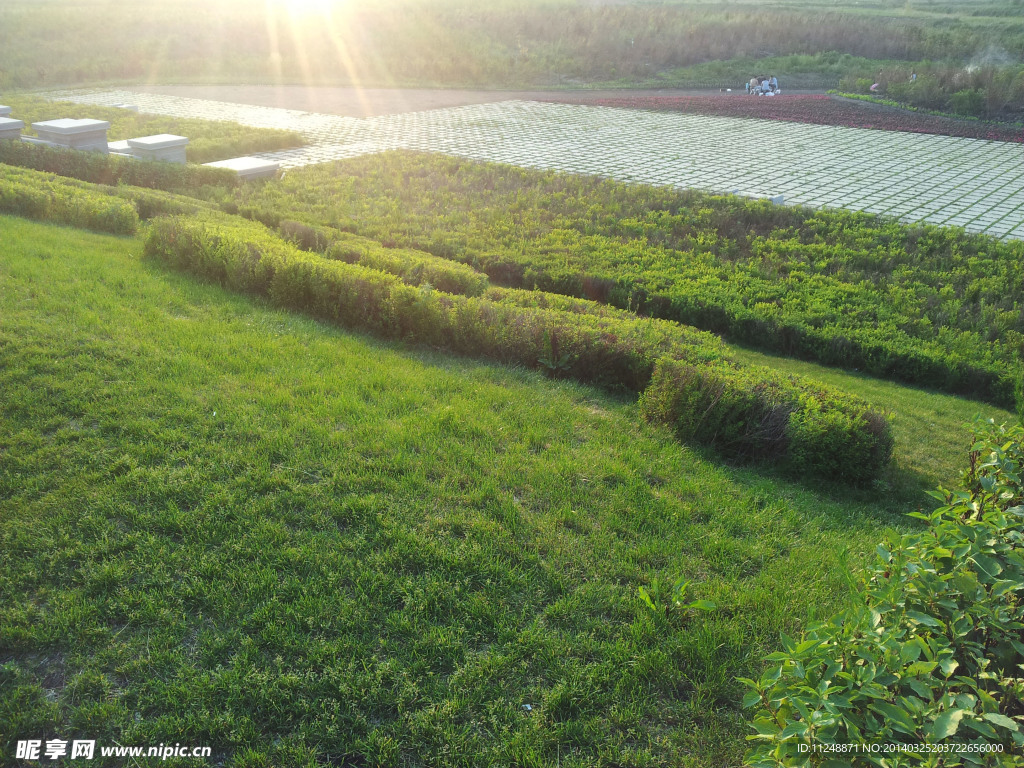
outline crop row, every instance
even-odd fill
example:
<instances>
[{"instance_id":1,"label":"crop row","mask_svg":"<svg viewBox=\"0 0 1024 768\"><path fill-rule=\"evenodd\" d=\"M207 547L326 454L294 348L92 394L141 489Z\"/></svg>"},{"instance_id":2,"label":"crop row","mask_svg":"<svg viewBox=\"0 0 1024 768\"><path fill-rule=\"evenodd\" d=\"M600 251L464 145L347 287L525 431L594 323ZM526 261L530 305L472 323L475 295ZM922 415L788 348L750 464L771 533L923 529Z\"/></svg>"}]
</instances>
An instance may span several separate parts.
<instances>
[{"instance_id":1,"label":"crop row","mask_svg":"<svg viewBox=\"0 0 1024 768\"><path fill-rule=\"evenodd\" d=\"M412 153L391 153L293 172L278 185L239 191L239 210L266 221L285 216L324 223L394 245L414 248L472 265L503 286L534 288L593 299L724 334L734 341L1007 405L1011 404L1024 341L1024 243L999 241L953 229L900 223L859 213L774 206L764 202L606 181Z\"/></svg>"},{"instance_id":2,"label":"crop row","mask_svg":"<svg viewBox=\"0 0 1024 768\"><path fill-rule=\"evenodd\" d=\"M428 285L443 292L472 296L481 295L488 285L487 276L464 264L412 249L386 248L379 242L350 233L323 227L317 227L293 221L282 221L277 228L283 237L304 250L320 252L329 258L380 270L397 276L410 285Z\"/></svg>"},{"instance_id":3,"label":"crop row","mask_svg":"<svg viewBox=\"0 0 1024 768\"><path fill-rule=\"evenodd\" d=\"M68 225L95 231L126 235L135 233L139 222L136 208L130 201L98 191L77 188L59 177L53 178L0 165L0 213Z\"/></svg>"},{"instance_id":4,"label":"crop row","mask_svg":"<svg viewBox=\"0 0 1024 768\"><path fill-rule=\"evenodd\" d=\"M227 169L189 164L184 165L162 162L142 162L132 159L54 147L41 146L15 141L0 141L0 163L32 169L102 185L124 185L169 191L204 199L222 197L227 190L239 185L237 173Z\"/></svg>"},{"instance_id":5,"label":"crop row","mask_svg":"<svg viewBox=\"0 0 1024 768\"><path fill-rule=\"evenodd\" d=\"M205 215L155 219L146 242L146 255L236 290L269 298L273 303L354 329L465 354L538 369L611 388L641 392L653 381L670 393L676 382L704 394L698 397L652 396L644 409L649 419L669 421L689 439L722 447L731 453L775 460L795 471L821 473L859 480L873 477L891 456L892 440L889 423L858 399L762 368L744 368L724 357L721 342L714 336L664 321L527 306L514 295L507 301L451 294L406 284L397 275L300 251L258 224L235 217ZM702 422L738 422L728 435L701 427ZM671 378L676 364L686 367L686 379ZM719 415L720 402L730 410Z\"/></svg>"},{"instance_id":6,"label":"crop row","mask_svg":"<svg viewBox=\"0 0 1024 768\"><path fill-rule=\"evenodd\" d=\"M918 133L1024 143L1024 131L1013 125L959 120L932 114L887 109L835 99L825 95L786 95L770 98L748 98L741 92L733 95L671 97L649 96L615 97L597 100L576 99L577 103L622 108L677 112L717 116L765 119L790 122ZM551 98L563 103L574 100Z\"/></svg>"},{"instance_id":7,"label":"crop row","mask_svg":"<svg viewBox=\"0 0 1024 768\"><path fill-rule=\"evenodd\" d=\"M203 210L218 210L215 205L198 199L165 191L124 185L114 186L95 184L72 178L19 167L0 164L0 193L3 197L4 212L36 219L53 221L92 230L120 234L134 233L139 220L146 220L161 215L179 215L196 213Z\"/></svg>"}]
</instances>

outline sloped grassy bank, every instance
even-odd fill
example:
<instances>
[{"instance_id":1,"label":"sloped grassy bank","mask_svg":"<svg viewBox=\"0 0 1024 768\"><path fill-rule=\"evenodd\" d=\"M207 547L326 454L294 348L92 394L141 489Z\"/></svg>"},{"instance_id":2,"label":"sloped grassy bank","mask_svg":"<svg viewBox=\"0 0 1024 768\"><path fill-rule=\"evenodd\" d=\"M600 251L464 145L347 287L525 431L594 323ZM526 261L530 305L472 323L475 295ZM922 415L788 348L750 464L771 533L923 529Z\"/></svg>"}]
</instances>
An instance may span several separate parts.
<instances>
[{"instance_id":1,"label":"sloped grassy bank","mask_svg":"<svg viewBox=\"0 0 1024 768\"><path fill-rule=\"evenodd\" d=\"M643 409L649 419L672 422L686 438L715 445L731 453L771 459L797 472L826 473L853 481L875 477L892 455L891 425L864 402L819 385L765 369L745 368L729 359L715 336L669 322L623 316L565 312L506 301L444 293L426 285L408 286L398 275L298 251L258 224L220 214L155 220L146 239L146 255L240 291L267 297L276 304L387 338L406 339L459 353L523 365L609 387L642 392L655 382ZM392 267L400 271L401 254L395 252Z\"/></svg>"}]
</instances>

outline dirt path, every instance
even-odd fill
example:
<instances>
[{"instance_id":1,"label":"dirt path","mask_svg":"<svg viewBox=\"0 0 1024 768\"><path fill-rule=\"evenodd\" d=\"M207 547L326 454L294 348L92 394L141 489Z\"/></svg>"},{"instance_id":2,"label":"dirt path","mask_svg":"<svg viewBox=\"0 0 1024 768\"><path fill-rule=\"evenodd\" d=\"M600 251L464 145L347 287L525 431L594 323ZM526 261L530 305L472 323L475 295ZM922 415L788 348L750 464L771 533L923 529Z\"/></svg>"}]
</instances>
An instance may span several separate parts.
<instances>
[{"instance_id":1,"label":"dirt path","mask_svg":"<svg viewBox=\"0 0 1024 768\"><path fill-rule=\"evenodd\" d=\"M745 94L740 90L729 94L708 90L678 89L629 89L545 91L539 90L513 91L485 90L397 89L360 89L344 87L268 86L246 85L200 86L174 85L170 86L135 86L133 91L287 109L362 118L426 110L513 100L565 101L578 104L610 98L667 97L720 94L724 98ZM791 91L788 93L823 93L823 91Z\"/></svg>"}]
</instances>

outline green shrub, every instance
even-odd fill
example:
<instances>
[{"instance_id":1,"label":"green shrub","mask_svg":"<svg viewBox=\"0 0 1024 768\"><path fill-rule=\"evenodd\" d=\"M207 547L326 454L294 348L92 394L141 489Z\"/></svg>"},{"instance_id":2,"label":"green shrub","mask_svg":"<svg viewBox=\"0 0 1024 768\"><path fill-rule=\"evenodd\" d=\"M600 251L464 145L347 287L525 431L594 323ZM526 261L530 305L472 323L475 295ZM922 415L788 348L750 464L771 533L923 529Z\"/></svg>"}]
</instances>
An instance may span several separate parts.
<instances>
[{"instance_id":1,"label":"green shrub","mask_svg":"<svg viewBox=\"0 0 1024 768\"><path fill-rule=\"evenodd\" d=\"M97 191L83 189L67 184L60 178L48 178L41 174L23 174L0 166L0 212L102 232L125 235L135 234L139 220L135 207L131 202Z\"/></svg>"},{"instance_id":2,"label":"green shrub","mask_svg":"<svg viewBox=\"0 0 1024 768\"><path fill-rule=\"evenodd\" d=\"M270 224L283 217L352 230L366 237L464 263L488 275L493 283L595 300L721 334L743 344L1011 406L1024 332L1024 241L1002 241L949 228L904 224L862 213L781 206L741 198L642 186L410 153L389 153L291 172L278 184L238 190L241 210Z\"/></svg>"},{"instance_id":3,"label":"green shrub","mask_svg":"<svg viewBox=\"0 0 1024 768\"><path fill-rule=\"evenodd\" d=\"M743 705L756 708L751 739L759 742L746 756L752 766L839 765L1018 765L1024 746L1024 494L1024 426L998 427L992 422L978 424L968 470L959 488L934 494L944 505L930 514L912 513L928 523L926 530L894 538L877 547L875 558L860 582L854 606L826 622L815 624L797 641L783 636L783 650L767 657L773 663L758 680L741 680L749 689ZM974 744L964 751L928 752L929 745ZM864 751L864 745L899 745L907 752Z\"/></svg>"},{"instance_id":4,"label":"green shrub","mask_svg":"<svg viewBox=\"0 0 1024 768\"><path fill-rule=\"evenodd\" d=\"M853 434L868 425L863 404L793 377L783 377L764 368L743 368L725 359L723 344L714 336L667 321L641 318L622 312L566 311L541 304L568 302L538 295L528 302L523 291L504 296L504 301L447 293L425 284L413 288L392 274L357 263L326 259L300 251L258 224L222 214L204 214L198 217L161 218L153 221L146 243L146 254L236 290L268 297L272 302L353 328L470 355L547 371L552 376L573 378L611 388L640 392L651 384L646 412L655 419L689 396L684 388L696 387L695 407L711 411L706 422L684 432L684 437L723 446L761 458L786 461L788 445L805 446L794 462L809 473L825 467L839 478L862 479L877 471L888 458L892 440L883 419L881 433ZM784 441L761 451L765 429L787 429L794 424ZM733 399L725 401L700 394L708 381L729 390ZM342 238L339 243L387 251L371 241ZM736 428L736 417L748 412L754 414L747 429ZM688 378L677 375L678 370L694 371ZM718 439L723 431L729 431L730 440ZM805 411L802 422L792 417ZM585 311L587 302L575 302ZM844 442L853 437L853 449ZM660 412L653 403L664 402Z\"/></svg>"},{"instance_id":5,"label":"green shrub","mask_svg":"<svg viewBox=\"0 0 1024 768\"><path fill-rule=\"evenodd\" d=\"M207 199L239 184L238 175L229 170L198 165L184 165L162 162L146 162L99 153L36 145L15 141L2 141L0 145L0 163L53 173L97 184L112 185L122 184L181 193Z\"/></svg>"},{"instance_id":6,"label":"green shrub","mask_svg":"<svg viewBox=\"0 0 1024 768\"><path fill-rule=\"evenodd\" d=\"M742 368L719 360L712 364L694 365L687 361L659 359L651 383L640 399L640 409L646 419L670 424L683 440L699 439L730 454L760 459L771 458L798 472L861 481L872 479L891 458L893 439L888 421L859 399L824 388L814 388L809 382L761 368Z\"/></svg>"},{"instance_id":7,"label":"green shrub","mask_svg":"<svg viewBox=\"0 0 1024 768\"><path fill-rule=\"evenodd\" d=\"M951 94L949 102L950 110L956 114L972 116L980 116L986 113L986 107L985 92L980 89L964 89Z\"/></svg>"},{"instance_id":8,"label":"green shrub","mask_svg":"<svg viewBox=\"0 0 1024 768\"><path fill-rule=\"evenodd\" d=\"M304 250L319 252L328 258L359 264L395 275L411 286L427 285L447 293L475 296L481 295L488 285L488 277L464 264L412 249L388 248L379 242L343 231L290 220L282 220L276 225L283 238Z\"/></svg>"}]
</instances>

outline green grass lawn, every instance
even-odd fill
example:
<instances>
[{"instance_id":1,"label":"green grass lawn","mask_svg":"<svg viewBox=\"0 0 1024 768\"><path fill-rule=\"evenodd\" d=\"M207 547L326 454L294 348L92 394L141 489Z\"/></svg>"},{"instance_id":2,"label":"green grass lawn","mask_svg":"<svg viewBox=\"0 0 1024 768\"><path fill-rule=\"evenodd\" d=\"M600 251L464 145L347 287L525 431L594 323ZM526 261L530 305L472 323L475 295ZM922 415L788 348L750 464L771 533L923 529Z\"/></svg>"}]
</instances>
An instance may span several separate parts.
<instances>
[{"instance_id":1,"label":"green grass lawn","mask_svg":"<svg viewBox=\"0 0 1024 768\"><path fill-rule=\"evenodd\" d=\"M214 763L235 766L722 766L739 764L746 742L737 676L759 672L779 637L837 609L848 595L848 574L889 530L910 527L902 512L935 505L920 489L956 478L965 461L966 423L975 412L1010 419L993 407L750 353L752 359L821 376L893 412L897 438L895 470L867 490L798 482L680 445L667 430L643 424L632 401L532 373L380 342L285 313L140 260L141 242L0 216L0 752L6 761L19 738L95 738L102 744L187 743L214 747ZM667 618L653 614L637 599L637 586L682 575L693 580L693 597L716 601L715 612Z\"/></svg>"}]
</instances>

